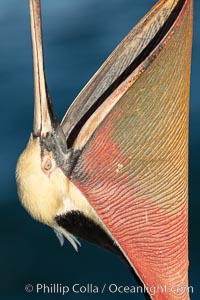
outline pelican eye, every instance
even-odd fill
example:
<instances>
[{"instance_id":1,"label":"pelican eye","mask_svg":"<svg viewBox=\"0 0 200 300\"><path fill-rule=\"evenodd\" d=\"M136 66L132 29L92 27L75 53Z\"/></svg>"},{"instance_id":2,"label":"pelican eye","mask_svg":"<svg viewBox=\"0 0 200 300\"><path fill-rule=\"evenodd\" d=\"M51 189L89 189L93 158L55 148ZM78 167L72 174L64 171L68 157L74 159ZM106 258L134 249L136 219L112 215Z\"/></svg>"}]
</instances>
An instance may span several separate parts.
<instances>
[{"instance_id":1,"label":"pelican eye","mask_svg":"<svg viewBox=\"0 0 200 300\"><path fill-rule=\"evenodd\" d=\"M52 167L52 162L49 158L44 164L44 169L45 171L49 171Z\"/></svg>"}]
</instances>

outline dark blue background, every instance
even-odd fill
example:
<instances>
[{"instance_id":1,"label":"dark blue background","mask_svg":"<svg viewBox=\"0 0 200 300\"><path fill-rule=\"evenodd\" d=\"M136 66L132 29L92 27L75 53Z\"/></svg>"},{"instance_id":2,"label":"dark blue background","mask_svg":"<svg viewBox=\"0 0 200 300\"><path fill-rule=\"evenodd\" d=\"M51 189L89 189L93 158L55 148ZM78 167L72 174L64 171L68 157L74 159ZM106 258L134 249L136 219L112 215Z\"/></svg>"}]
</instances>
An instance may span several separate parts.
<instances>
[{"instance_id":1,"label":"dark blue background","mask_svg":"<svg viewBox=\"0 0 200 300\"><path fill-rule=\"evenodd\" d=\"M32 128L33 110L33 85L32 58L29 23L28 0L0 0L0 111L0 138L1 142L0 163L1 168L0 177L1 194L0 203L0 299L35 299L40 297L34 293L30 294L25 293L24 286L28 283L63 283L69 285L73 283L91 283L99 285L113 283L125 285L130 285L134 284L132 277L127 268L117 257L101 249L83 242L78 254L66 243L62 249L51 229L32 220L19 203L16 190L15 177L15 167L18 156L25 146ZM73 99L103 62L114 48L156 1L126 0L85 0L67 1L43 0L43 25L46 71L49 88L57 115L60 120ZM199 280L199 257L200 249L199 234L200 219L199 215L200 205L199 189L200 179L200 161L199 157L200 149L200 105L199 98L200 34L200 1L196 0L195 5L194 41L193 48L190 123L190 283L194 288L194 293L190 299L199 299L200 295ZM64 298L73 299L92 299L97 297L103 299L144 299L140 296L127 294L84 295L71 293ZM57 295L48 297L56 299L63 298Z\"/></svg>"}]
</instances>

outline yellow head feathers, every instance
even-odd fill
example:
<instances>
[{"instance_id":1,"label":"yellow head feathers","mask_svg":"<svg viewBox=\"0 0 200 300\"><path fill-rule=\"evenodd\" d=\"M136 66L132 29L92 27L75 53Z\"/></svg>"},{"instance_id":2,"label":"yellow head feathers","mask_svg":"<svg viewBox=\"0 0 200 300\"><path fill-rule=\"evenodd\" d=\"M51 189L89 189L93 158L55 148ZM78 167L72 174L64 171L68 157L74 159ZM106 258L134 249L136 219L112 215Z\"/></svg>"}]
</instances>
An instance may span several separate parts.
<instances>
[{"instance_id":1,"label":"yellow head feathers","mask_svg":"<svg viewBox=\"0 0 200 300\"><path fill-rule=\"evenodd\" d=\"M23 205L34 218L49 225L53 225L55 216L60 209L62 209L64 200L68 195L68 184L67 179L60 168L58 168L54 159L50 153L44 154L42 158L39 138L33 138L32 134L26 148L19 159L16 170L16 175L19 197Z\"/></svg>"}]
</instances>

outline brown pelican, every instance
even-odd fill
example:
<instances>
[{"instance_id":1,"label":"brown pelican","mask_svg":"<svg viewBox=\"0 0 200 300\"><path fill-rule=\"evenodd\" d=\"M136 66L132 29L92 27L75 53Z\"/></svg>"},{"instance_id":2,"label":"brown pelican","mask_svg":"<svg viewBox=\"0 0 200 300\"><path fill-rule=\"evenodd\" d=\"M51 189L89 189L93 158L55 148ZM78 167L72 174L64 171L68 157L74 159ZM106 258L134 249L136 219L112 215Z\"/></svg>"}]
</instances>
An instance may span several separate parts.
<instances>
[{"instance_id":1,"label":"brown pelican","mask_svg":"<svg viewBox=\"0 0 200 300\"><path fill-rule=\"evenodd\" d=\"M188 101L189 95L193 2L189 0L160 0L121 42L73 102L60 124L55 117L45 78L43 57L40 8L40 0L30 0L30 7L33 53L35 90L34 125L28 144L18 161L16 174L19 196L23 205L34 218L48 225L54 229L61 241L64 235L77 250L78 243L77 236L114 252L124 258L146 287L157 287L155 295L149 294L152 299L189 299L188 286L188 114Z\"/></svg>"}]
</instances>

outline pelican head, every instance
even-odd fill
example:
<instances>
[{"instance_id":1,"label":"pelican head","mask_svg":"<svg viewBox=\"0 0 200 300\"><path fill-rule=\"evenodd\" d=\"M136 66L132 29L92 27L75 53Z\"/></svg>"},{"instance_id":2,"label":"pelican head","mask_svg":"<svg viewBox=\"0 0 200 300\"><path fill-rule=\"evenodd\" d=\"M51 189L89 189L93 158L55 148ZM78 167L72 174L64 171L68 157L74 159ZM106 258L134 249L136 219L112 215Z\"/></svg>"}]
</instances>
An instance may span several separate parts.
<instances>
[{"instance_id":1,"label":"pelican head","mask_svg":"<svg viewBox=\"0 0 200 300\"><path fill-rule=\"evenodd\" d=\"M55 116L49 94L48 93L45 78L43 62L42 39L40 13L39 1L30 1L31 26L32 32L33 55L34 69L35 94L34 111L34 117L33 132L32 132L26 148L19 158L16 171L19 197L23 205L35 219L48 224L53 224L55 216L57 215L64 205L64 200L68 198L68 181L66 175L69 172L68 163L72 155L72 150L67 149L64 133ZM61 169L64 165L65 169Z\"/></svg>"}]
</instances>

